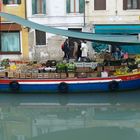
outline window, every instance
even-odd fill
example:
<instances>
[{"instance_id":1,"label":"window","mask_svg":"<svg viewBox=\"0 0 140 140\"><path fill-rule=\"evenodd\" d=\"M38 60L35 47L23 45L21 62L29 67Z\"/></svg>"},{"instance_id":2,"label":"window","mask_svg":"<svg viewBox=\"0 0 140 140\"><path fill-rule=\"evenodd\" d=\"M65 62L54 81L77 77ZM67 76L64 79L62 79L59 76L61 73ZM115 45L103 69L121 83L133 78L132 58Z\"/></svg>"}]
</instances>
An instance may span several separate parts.
<instances>
[{"instance_id":1,"label":"window","mask_svg":"<svg viewBox=\"0 0 140 140\"><path fill-rule=\"evenodd\" d=\"M32 0L32 14L46 14L46 0Z\"/></svg>"},{"instance_id":2,"label":"window","mask_svg":"<svg viewBox=\"0 0 140 140\"><path fill-rule=\"evenodd\" d=\"M20 52L20 33L18 32L1 32L1 45L0 49L2 49L0 51L3 52Z\"/></svg>"},{"instance_id":3,"label":"window","mask_svg":"<svg viewBox=\"0 0 140 140\"><path fill-rule=\"evenodd\" d=\"M131 9L140 9L140 0L123 0L123 8L124 10Z\"/></svg>"},{"instance_id":4,"label":"window","mask_svg":"<svg viewBox=\"0 0 140 140\"><path fill-rule=\"evenodd\" d=\"M36 30L36 45L46 45L46 32L44 32Z\"/></svg>"},{"instance_id":5,"label":"window","mask_svg":"<svg viewBox=\"0 0 140 140\"><path fill-rule=\"evenodd\" d=\"M3 0L3 4L21 4L21 0Z\"/></svg>"},{"instance_id":6,"label":"window","mask_svg":"<svg viewBox=\"0 0 140 140\"><path fill-rule=\"evenodd\" d=\"M67 13L84 13L84 5L85 3L84 2L86 1L82 0L67 0L66 6L68 7L66 7Z\"/></svg>"},{"instance_id":7,"label":"window","mask_svg":"<svg viewBox=\"0 0 140 140\"><path fill-rule=\"evenodd\" d=\"M94 0L94 10L106 10L106 0Z\"/></svg>"}]
</instances>

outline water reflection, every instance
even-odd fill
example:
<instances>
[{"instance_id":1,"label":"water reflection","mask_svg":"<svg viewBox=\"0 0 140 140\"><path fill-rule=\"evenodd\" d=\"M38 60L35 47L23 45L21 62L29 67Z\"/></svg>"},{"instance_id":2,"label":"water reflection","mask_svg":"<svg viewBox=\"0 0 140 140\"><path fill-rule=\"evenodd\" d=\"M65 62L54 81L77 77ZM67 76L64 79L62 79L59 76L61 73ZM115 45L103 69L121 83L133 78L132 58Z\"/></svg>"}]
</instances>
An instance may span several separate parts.
<instances>
[{"instance_id":1,"label":"water reflection","mask_svg":"<svg viewBox=\"0 0 140 140\"><path fill-rule=\"evenodd\" d=\"M140 104L139 91L131 92L115 94L77 94L59 95L31 94L0 94L0 140L60 140L95 140L101 140L105 139L110 140L116 140L120 139L127 140L136 140L140 139Z\"/></svg>"}]
</instances>

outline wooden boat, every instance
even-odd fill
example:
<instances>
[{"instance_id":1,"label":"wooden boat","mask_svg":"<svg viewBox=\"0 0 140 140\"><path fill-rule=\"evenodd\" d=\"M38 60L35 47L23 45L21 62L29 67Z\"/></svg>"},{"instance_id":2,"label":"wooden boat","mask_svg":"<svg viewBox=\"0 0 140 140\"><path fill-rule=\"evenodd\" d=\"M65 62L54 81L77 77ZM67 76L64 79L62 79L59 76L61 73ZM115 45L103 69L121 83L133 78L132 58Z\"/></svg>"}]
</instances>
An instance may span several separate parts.
<instances>
[{"instance_id":1,"label":"wooden boat","mask_svg":"<svg viewBox=\"0 0 140 140\"><path fill-rule=\"evenodd\" d=\"M30 92L42 92L49 93L56 92L65 93L70 92L68 93L77 92L95 92L99 91L103 92L108 91L117 91L128 90L132 90L140 88L140 73L134 73L136 74L131 74L119 76L103 78L99 77L93 78L83 78L57 79L0 79L0 92L25 92L23 93Z\"/></svg>"},{"instance_id":2,"label":"wooden boat","mask_svg":"<svg viewBox=\"0 0 140 140\"><path fill-rule=\"evenodd\" d=\"M15 79L3 79L5 78L0 79L0 92L30 92L46 92L50 93L55 92L64 92L62 93L71 92L86 92L107 91L112 91L127 90L140 88L140 73L138 72L139 73L135 73L124 75L107 77L101 78L103 77L87 78L76 78L56 79ZM98 35L91 33L85 33L69 31L64 30L60 29L57 29L43 25L31 22L21 18L14 15L9 14L0 12L0 16L1 16L17 23L22 25L23 26L55 34L57 34L69 37L84 39L92 41L94 41L106 43L115 43L120 44L118 43L125 44L133 44L140 45L140 40L136 37L138 36L119 35Z\"/></svg>"}]
</instances>

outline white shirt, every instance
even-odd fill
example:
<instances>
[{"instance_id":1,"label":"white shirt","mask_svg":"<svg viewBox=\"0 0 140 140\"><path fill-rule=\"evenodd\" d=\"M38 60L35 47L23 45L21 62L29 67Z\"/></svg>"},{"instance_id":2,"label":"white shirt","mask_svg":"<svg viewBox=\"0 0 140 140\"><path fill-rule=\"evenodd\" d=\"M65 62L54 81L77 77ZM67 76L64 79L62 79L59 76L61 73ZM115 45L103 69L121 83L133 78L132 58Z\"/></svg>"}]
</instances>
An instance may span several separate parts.
<instances>
[{"instance_id":1,"label":"white shirt","mask_svg":"<svg viewBox=\"0 0 140 140\"><path fill-rule=\"evenodd\" d=\"M81 56L83 57L87 57L88 55L88 48L86 43L82 42L81 45L81 49L82 53Z\"/></svg>"}]
</instances>

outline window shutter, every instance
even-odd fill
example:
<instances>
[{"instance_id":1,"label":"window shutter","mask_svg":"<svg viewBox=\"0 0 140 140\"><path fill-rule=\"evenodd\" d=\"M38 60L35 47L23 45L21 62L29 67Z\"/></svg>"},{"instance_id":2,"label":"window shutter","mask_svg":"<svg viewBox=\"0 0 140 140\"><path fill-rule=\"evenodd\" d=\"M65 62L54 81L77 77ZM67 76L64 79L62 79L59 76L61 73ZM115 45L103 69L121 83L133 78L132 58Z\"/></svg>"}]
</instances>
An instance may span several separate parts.
<instances>
[{"instance_id":1,"label":"window shutter","mask_svg":"<svg viewBox=\"0 0 140 140\"><path fill-rule=\"evenodd\" d=\"M140 9L140 0L137 0L137 4L138 4L137 8Z\"/></svg>"},{"instance_id":2,"label":"window shutter","mask_svg":"<svg viewBox=\"0 0 140 140\"><path fill-rule=\"evenodd\" d=\"M106 0L94 0L94 10L106 10Z\"/></svg>"},{"instance_id":3,"label":"window shutter","mask_svg":"<svg viewBox=\"0 0 140 140\"><path fill-rule=\"evenodd\" d=\"M43 14L46 14L46 0L43 0Z\"/></svg>"},{"instance_id":4,"label":"window shutter","mask_svg":"<svg viewBox=\"0 0 140 140\"><path fill-rule=\"evenodd\" d=\"M32 0L32 14L37 14L37 6L36 8L37 5L36 0Z\"/></svg>"},{"instance_id":5,"label":"window shutter","mask_svg":"<svg viewBox=\"0 0 140 140\"><path fill-rule=\"evenodd\" d=\"M17 4L21 4L21 0L18 0L17 3Z\"/></svg>"},{"instance_id":6,"label":"window shutter","mask_svg":"<svg viewBox=\"0 0 140 140\"><path fill-rule=\"evenodd\" d=\"M69 13L70 13L70 0L67 0L66 3L66 12Z\"/></svg>"},{"instance_id":7,"label":"window shutter","mask_svg":"<svg viewBox=\"0 0 140 140\"><path fill-rule=\"evenodd\" d=\"M3 4L7 4L9 2L7 0L3 0Z\"/></svg>"},{"instance_id":8,"label":"window shutter","mask_svg":"<svg viewBox=\"0 0 140 140\"><path fill-rule=\"evenodd\" d=\"M84 13L84 12L85 8L84 10L85 6L85 1L83 0L79 0L79 13Z\"/></svg>"},{"instance_id":9,"label":"window shutter","mask_svg":"<svg viewBox=\"0 0 140 140\"><path fill-rule=\"evenodd\" d=\"M123 0L123 10L126 10L127 8L127 0Z\"/></svg>"}]
</instances>

